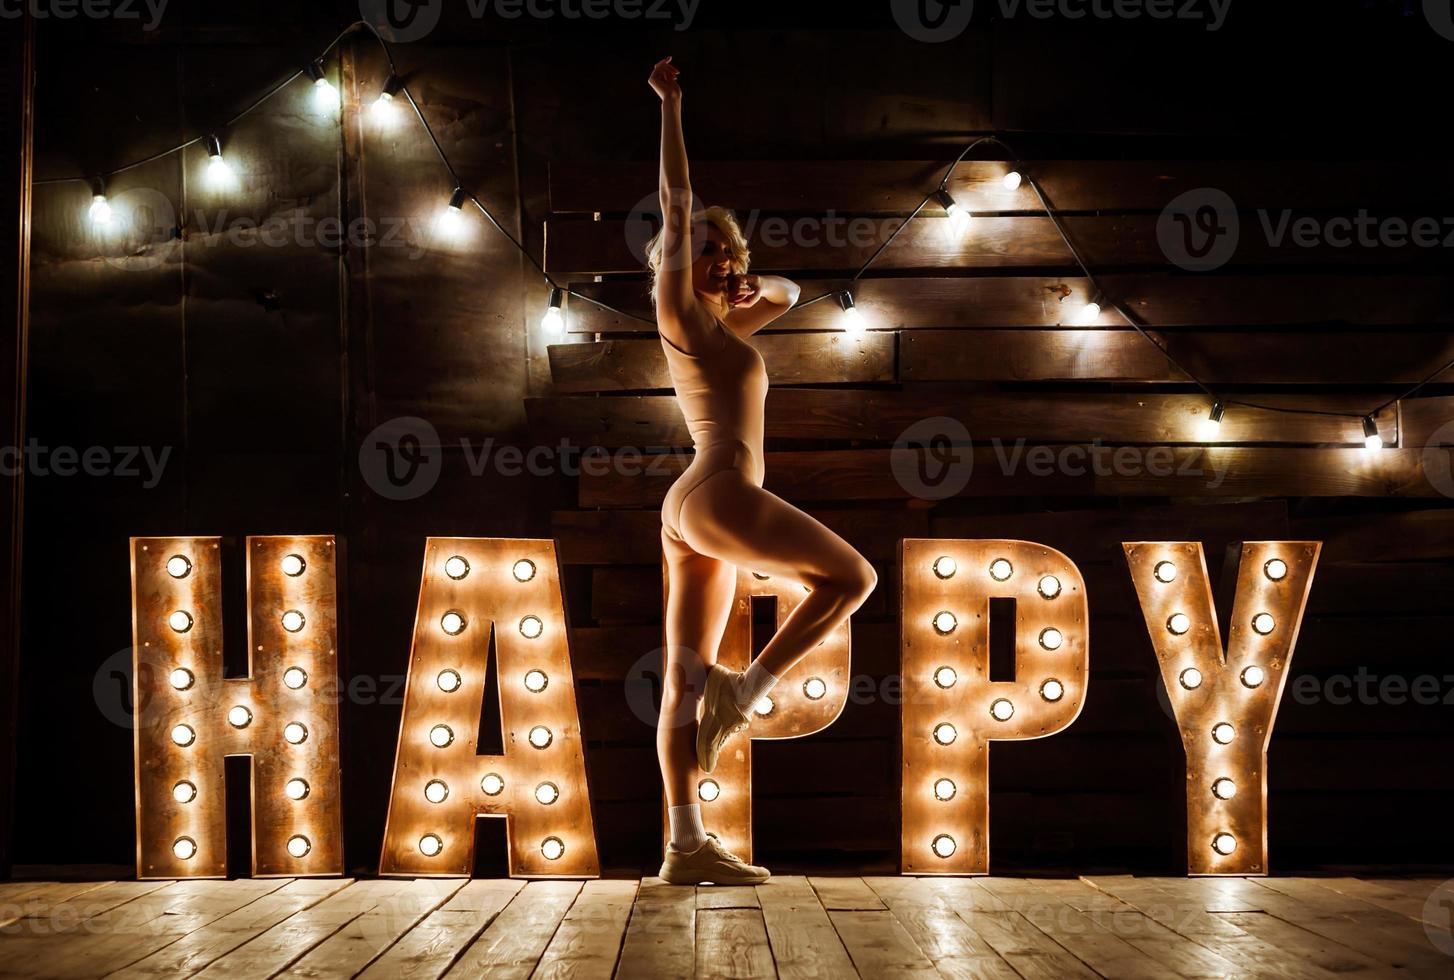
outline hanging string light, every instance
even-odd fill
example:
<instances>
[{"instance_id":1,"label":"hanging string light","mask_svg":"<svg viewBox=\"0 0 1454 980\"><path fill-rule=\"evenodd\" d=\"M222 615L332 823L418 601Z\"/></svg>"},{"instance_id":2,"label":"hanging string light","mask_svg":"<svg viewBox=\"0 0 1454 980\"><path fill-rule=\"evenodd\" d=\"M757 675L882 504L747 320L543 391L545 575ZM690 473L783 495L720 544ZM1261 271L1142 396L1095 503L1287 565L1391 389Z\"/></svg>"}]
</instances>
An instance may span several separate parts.
<instances>
[{"instance_id":1,"label":"hanging string light","mask_svg":"<svg viewBox=\"0 0 1454 980\"><path fill-rule=\"evenodd\" d=\"M99 226L109 226L113 219L113 212L105 194L105 186L103 178L97 177L92 180L92 202L88 210L88 216L92 223Z\"/></svg>"},{"instance_id":2,"label":"hanging string light","mask_svg":"<svg viewBox=\"0 0 1454 980\"><path fill-rule=\"evenodd\" d=\"M962 232L968 228L972 217L971 213L959 205L946 190L935 191L934 198L944 210L956 230Z\"/></svg>"},{"instance_id":3,"label":"hanging string light","mask_svg":"<svg viewBox=\"0 0 1454 980\"><path fill-rule=\"evenodd\" d=\"M542 331L548 335L557 336L564 332L564 318L562 308L564 293L560 287L552 287L548 307L541 320Z\"/></svg>"},{"instance_id":4,"label":"hanging string light","mask_svg":"<svg viewBox=\"0 0 1454 980\"><path fill-rule=\"evenodd\" d=\"M325 74L321 58L309 63L305 70L314 83L314 94L313 98L315 107L320 113L327 114L339 108L341 100L338 90L330 83Z\"/></svg>"}]
</instances>

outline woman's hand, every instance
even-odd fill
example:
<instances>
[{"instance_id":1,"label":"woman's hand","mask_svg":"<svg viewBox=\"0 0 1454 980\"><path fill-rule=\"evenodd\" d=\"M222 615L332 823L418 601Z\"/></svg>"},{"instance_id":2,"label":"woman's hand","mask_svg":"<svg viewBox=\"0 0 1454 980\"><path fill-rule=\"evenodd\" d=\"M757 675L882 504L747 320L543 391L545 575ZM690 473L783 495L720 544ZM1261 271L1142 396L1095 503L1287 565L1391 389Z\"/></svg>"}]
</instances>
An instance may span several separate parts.
<instances>
[{"instance_id":1,"label":"woman's hand","mask_svg":"<svg viewBox=\"0 0 1454 980\"><path fill-rule=\"evenodd\" d=\"M677 82L679 71L671 63L671 55L655 64L649 79L649 85L664 103L680 101L682 92Z\"/></svg>"},{"instance_id":2,"label":"woman's hand","mask_svg":"<svg viewBox=\"0 0 1454 980\"><path fill-rule=\"evenodd\" d=\"M728 300L731 307L736 308L750 307L759 301L762 295L761 289L762 283L759 275L732 275L729 279Z\"/></svg>"}]
</instances>

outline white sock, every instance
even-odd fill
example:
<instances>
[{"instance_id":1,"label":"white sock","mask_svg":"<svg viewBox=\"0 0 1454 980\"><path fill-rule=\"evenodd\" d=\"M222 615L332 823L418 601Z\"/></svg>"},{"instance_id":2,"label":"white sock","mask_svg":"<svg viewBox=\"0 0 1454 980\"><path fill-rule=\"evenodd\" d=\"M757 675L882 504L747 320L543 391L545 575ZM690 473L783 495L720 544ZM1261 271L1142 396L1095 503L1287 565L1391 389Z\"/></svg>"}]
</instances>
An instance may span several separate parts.
<instances>
[{"instance_id":1,"label":"white sock","mask_svg":"<svg viewBox=\"0 0 1454 980\"><path fill-rule=\"evenodd\" d=\"M670 845L678 851L691 852L700 848L708 839L702 820L700 803L686 805L668 806L670 837Z\"/></svg>"},{"instance_id":2,"label":"white sock","mask_svg":"<svg viewBox=\"0 0 1454 980\"><path fill-rule=\"evenodd\" d=\"M757 701L769 692L778 682L779 678L765 669L759 660L755 660L742 677L735 693L735 701L738 708L746 714L751 714Z\"/></svg>"}]
</instances>

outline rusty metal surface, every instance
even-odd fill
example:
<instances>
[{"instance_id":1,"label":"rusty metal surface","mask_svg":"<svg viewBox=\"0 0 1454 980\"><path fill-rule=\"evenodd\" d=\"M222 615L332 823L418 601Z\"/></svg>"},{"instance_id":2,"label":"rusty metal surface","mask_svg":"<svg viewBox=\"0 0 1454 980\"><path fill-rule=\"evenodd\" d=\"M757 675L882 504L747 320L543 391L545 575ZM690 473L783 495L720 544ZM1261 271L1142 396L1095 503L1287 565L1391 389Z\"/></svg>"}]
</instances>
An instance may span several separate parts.
<instances>
[{"instance_id":1,"label":"rusty metal surface","mask_svg":"<svg viewBox=\"0 0 1454 980\"><path fill-rule=\"evenodd\" d=\"M1266 541L1243 543L1225 656L1201 542L1126 542L1123 547L1187 756L1187 870L1194 875L1243 875L1268 873L1266 753L1322 544L1315 541ZM1212 786L1219 779L1232 779L1237 790L1230 799L1219 798ZM1213 842L1222 834L1231 834L1236 843L1229 853L1219 853ZM1254 617L1264 614L1274 617L1271 630L1264 634L1253 627ZM1177 614L1188 616L1188 629L1180 635L1171 631L1171 618ZM1243 682L1248 667L1262 668L1263 678L1255 687ZM1160 581L1155 570L1164 561L1175 567L1172 581ZM1276 580L1266 572L1269 561L1285 562L1285 575ZM1222 743L1212 735L1215 725L1232 725L1230 740ZM1190 686L1182 680L1187 669L1200 671L1200 683Z\"/></svg>"},{"instance_id":2,"label":"rusty metal surface","mask_svg":"<svg viewBox=\"0 0 1454 980\"><path fill-rule=\"evenodd\" d=\"M474 868L474 823L478 815L506 818L510 874L515 877L595 877L599 868L556 549L553 540L430 537L427 541L388 815L379 873L400 876L469 876ZM504 755L477 755L480 719L492 627L495 640ZM449 794L437 803L425 798L425 787L432 780L443 781ZM534 792L544 782L553 783L560 795L551 803L540 803ZM503 789L488 796L480 784L490 772L503 777ZM469 565L464 576L452 579L445 566L454 557L463 558ZM549 730L551 739L543 748L533 746L528 736L537 725ZM458 673L458 688L445 692L437 680L446 669ZM525 685L529 671L544 671L546 686L534 692ZM451 635L441 625L449 612L463 617L464 627ZM431 730L446 725L453 738L441 748L431 741ZM511 571L521 559L533 563L533 575L523 582ZM419 844L429 834L443 845L436 855L424 855ZM552 860L543 850L549 837L564 844L564 852ZM539 621L539 635L527 636L520 626L530 616Z\"/></svg>"},{"instance_id":3,"label":"rusty metal surface","mask_svg":"<svg viewBox=\"0 0 1454 980\"><path fill-rule=\"evenodd\" d=\"M247 538L249 677L224 679L220 537L132 538L132 554L137 836L138 878L221 877L227 874L224 757L252 756L253 875L258 876L303 876L341 874L343 868L337 712L335 549L331 535ZM306 779L311 791L300 800L289 799L283 787L294 778ZM295 745L284 739L285 726L297 722L307 727L307 739ZM307 682L295 689L284 684L284 672L295 666L307 672ZM185 746L174 743L171 732L178 724L192 727L196 740ZM286 555L299 555L306 564L297 576L284 574L281 563ZM184 780L196 786L196 797L184 803L174 798L173 787ZM187 559L191 568L182 578L168 574L167 563L175 555ZM235 727L227 718L234 706L244 706L252 717L246 727ZM170 682L173 669L188 669L195 681L181 691ZM191 616L191 628L179 633L169 625L169 617L179 610ZM196 842L196 855L186 859L174 853L175 842L184 837ZM286 610L303 614L302 629L289 632L281 623ZM294 857L287 842L297 835L307 839L307 852Z\"/></svg>"},{"instance_id":4,"label":"rusty metal surface","mask_svg":"<svg viewBox=\"0 0 1454 980\"><path fill-rule=\"evenodd\" d=\"M1078 717L1085 698L1089 664L1088 609L1083 578L1073 562L1061 552L1032 542L1002 540L904 539L901 544L902 791L901 871L907 874L983 874L989 871L989 745L994 740L1043 738L1065 729ZM989 599L1015 599L1015 681L990 681ZM1057 578L1060 591L1051 599L1039 593L1040 580L1047 575ZM1051 651L1040 644L1045 629L1059 629L1063 642ZM947 723L955 727L954 741L942 745L933 737L937 726ZM943 778L953 781L955 791L947 800L936 797L935 784ZM932 845L942 834L954 839L953 853L938 855ZM1013 705L1013 714L1001 721L992 714L992 706L1002 699ZM956 568L945 578L935 572L935 562L943 556L954 560ZM1009 561L1010 573L999 582L989 573L992 562ZM1058 700L1046 700L1041 689L1051 679L1063 685ZM956 673L952 685L940 686L935 674L946 665ZM935 618L946 611L955 618L948 633L936 629Z\"/></svg>"}]
</instances>

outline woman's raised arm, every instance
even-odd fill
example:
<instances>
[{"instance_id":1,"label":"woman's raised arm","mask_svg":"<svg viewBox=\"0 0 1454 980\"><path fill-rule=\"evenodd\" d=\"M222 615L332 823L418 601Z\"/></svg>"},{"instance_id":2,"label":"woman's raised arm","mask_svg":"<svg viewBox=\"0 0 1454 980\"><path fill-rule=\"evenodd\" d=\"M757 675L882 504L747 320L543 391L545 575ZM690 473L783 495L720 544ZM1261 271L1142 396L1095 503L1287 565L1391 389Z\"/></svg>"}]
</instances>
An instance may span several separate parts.
<instances>
[{"instance_id":1,"label":"woman's raised arm","mask_svg":"<svg viewBox=\"0 0 1454 980\"><path fill-rule=\"evenodd\" d=\"M663 215L662 260L657 273L657 304L658 328L667 334L667 339L683 347L688 346L699 317L692 282L692 248L691 235L692 197L681 120L681 89L677 82L678 72L668 56L654 66L648 83L661 99L662 120L659 185L660 203Z\"/></svg>"}]
</instances>

